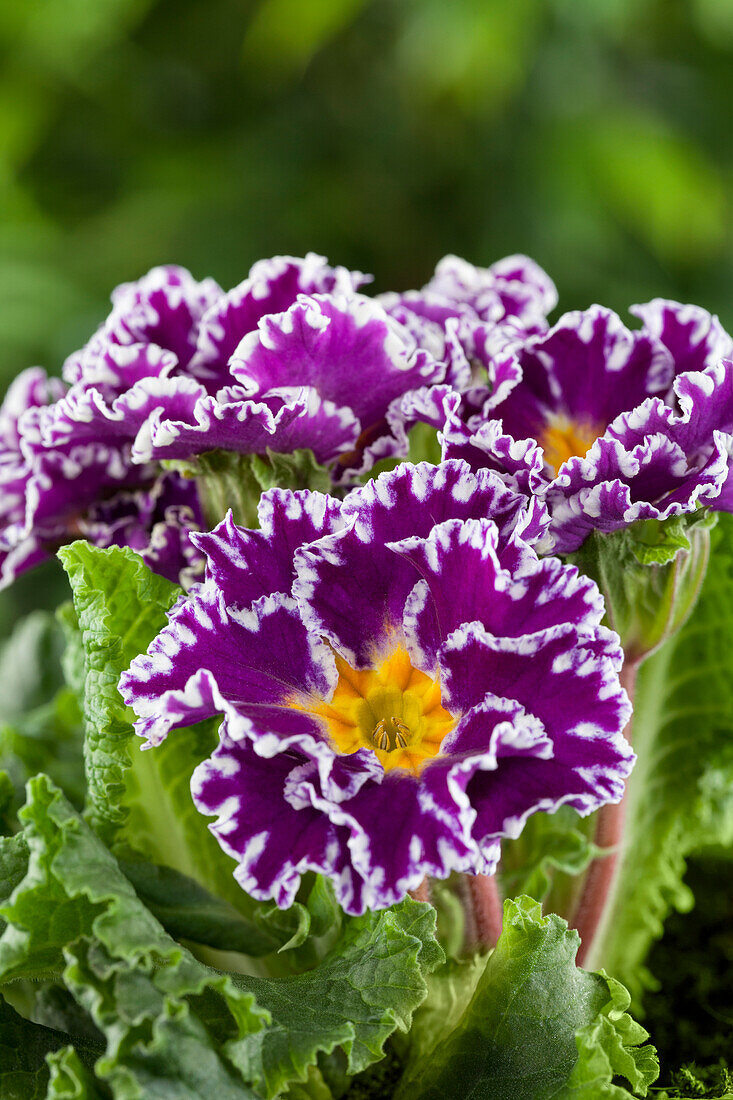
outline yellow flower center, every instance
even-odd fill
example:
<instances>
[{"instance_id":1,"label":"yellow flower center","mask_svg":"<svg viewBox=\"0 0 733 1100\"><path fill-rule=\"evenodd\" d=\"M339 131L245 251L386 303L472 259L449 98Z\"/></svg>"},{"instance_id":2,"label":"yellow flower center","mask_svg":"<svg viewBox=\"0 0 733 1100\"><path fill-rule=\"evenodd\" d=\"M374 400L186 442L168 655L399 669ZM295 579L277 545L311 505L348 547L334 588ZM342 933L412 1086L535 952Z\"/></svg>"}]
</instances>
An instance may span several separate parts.
<instances>
[{"instance_id":1,"label":"yellow flower center","mask_svg":"<svg viewBox=\"0 0 733 1100\"><path fill-rule=\"evenodd\" d=\"M557 474L561 465L571 457L585 455L592 444L605 431L600 425L575 421L563 414L549 414L545 425L537 440L543 448L545 463Z\"/></svg>"},{"instance_id":2,"label":"yellow flower center","mask_svg":"<svg viewBox=\"0 0 733 1100\"><path fill-rule=\"evenodd\" d=\"M442 705L439 682L414 668L406 651L400 647L376 669L356 670L336 654L338 681L331 699L299 707L321 718L331 741L339 753L350 754L365 746L375 752L385 769L402 768L417 774L426 761L438 754L442 741L455 724L455 720Z\"/></svg>"}]
</instances>

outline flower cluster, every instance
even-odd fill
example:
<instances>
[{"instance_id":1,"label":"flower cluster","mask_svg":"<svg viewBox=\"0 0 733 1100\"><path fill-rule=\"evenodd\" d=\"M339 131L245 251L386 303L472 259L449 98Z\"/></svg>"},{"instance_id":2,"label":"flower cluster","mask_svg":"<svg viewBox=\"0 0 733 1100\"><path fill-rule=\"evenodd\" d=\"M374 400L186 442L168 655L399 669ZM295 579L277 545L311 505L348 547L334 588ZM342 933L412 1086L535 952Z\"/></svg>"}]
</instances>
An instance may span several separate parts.
<instances>
[{"instance_id":1,"label":"flower cluster","mask_svg":"<svg viewBox=\"0 0 733 1100\"><path fill-rule=\"evenodd\" d=\"M463 322L449 331L463 374L454 371L452 387L440 386L406 398L403 407L411 419L423 419L443 429L443 456L464 458L475 468L486 466L500 471L509 484L543 497L550 512L554 551L562 554L578 549L593 529L608 534L645 519L662 520L695 512L701 506L733 511L730 456L733 451L733 343L716 318L700 308L659 299L630 309L642 322L641 329L628 329L614 312L598 306L564 315L547 333L531 333L512 323L490 326Z\"/></svg>"},{"instance_id":2,"label":"flower cluster","mask_svg":"<svg viewBox=\"0 0 733 1100\"><path fill-rule=\"evenodd\" d=\"M80 534L102 545L122 543L141 551L153 568L173 578L195 572L201 561L186 533L202 525L196 488L161 464L214 450L260 454L310 449L318 461L332 467L335 481L357 477L379 458L404 453L405 431L393 430L390 407L410 390L440 381L446 369L380 303L357 292L365 279L312 254L301 260L281 256L255 264L246 280L227 294L211 279L198 282L182 267L161 267L115 291L110 315L83 349L69 357L62 372L66 386L35 371L18 381L1 411L0 460L7 486L0 542L5 582L51 553L64 542Z\"/></svg>"},{"instance_id":3,"label":"flower cluster","mask_svg":"<svg viewBox=\"0 0 733 1100\"><path fill-rule=\"evenodd\" d=\"M531 544L545 531L544 509L509 489L490 471L471 472L466 463L454 459L437 466L404 464L338 501L317 493L271 490L260 501L260 531L240 529L228 517L210 534L194 536L207 561L206 580L171 612L169 625L122 678L120 691L139 716L138 732L154 746L173 729L222 711L220 746L193 776L194 800L203 813L217 815L213 830L225 850L237 860L236 878L250 894L289 905L305 870L317 870L333 879L340 902L350 912L392 904L428 876L445 877L453 870L490 873L496 867L500 838L517 835L530 813L569 804L584 814L619 796L634 757L621 732L631 711L617 677L623 657L616 636L600 624L604 609L595 584L555 558L539 559Z\"/></svg>"},{"instance_id":4,"label":"flower cluster","mask_svg":"<svg viewBox=\"0 0 733 1100\"><path fill-rule=\"evenodd\" d=\"M530 814L568 804L584 814L620 797L634 757L622 733L631 710L618 676L624 656L617 636L603 625L604 602L594 582L557 557L577 550L592 531L607 535L641 521L733 507L733 341L705 310L660 300L631 309L642 325L632 329L599 305L547 322L558 296L549 277L526 257L510 257L484 269L447 256L423 290L365 296L363 276L312 256L263 260L229 293L176 267L162 267L115 291L111 315L55 381L36 368L18 378L0 411L0 465L5 487L0 528L3 579L8 580L74 538L133 547L156 570L190 589L170 613L170 623L122 678L121 692L138 717L138 731L152 748L177 727L222 714L219 747L193 776L193 795L250 894L289 905L306 870L328 875L347 911L390 905L430 876L494 871L502 837L516 836ZM274 455L305 450L329 473L330 494L278 486L261 495L257 530L239 527L230 513L208 534L190 461L209 452L258 456L275 471ZM423 421L439 430L443 457L439 465L403 463L367 482L376 461L406 459L411 426Z\"/></svg>"}]
</instances>

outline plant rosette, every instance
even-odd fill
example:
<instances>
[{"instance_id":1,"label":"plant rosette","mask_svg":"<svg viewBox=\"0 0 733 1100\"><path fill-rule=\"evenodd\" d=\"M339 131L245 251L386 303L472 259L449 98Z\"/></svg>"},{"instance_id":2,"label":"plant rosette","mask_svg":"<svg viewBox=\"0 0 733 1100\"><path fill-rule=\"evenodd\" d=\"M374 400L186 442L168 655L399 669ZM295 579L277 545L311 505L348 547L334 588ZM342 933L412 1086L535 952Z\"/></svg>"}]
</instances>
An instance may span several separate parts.
<instances>
[{"instance_id":1,"label":"plant rosette","mask_svg":"<svg viewBox=\"0 0 733 1100\"><path fill-rule=\"evenodd\" d=\"M733 843L733 668L733 531L730 456L733 451L733 344L716 319L700 308L659 300L636 308L637 330L600 306L547 321L558 297L550 278L527 257L513 256L484 269L447 256L422 290L366 296L365 277L313 255L259 261L232 291L168 265L115 290L109 317L55 380L35 367L14 382L0 411L0 560L4 584L59 552L74 602L18 624L0 656L0 1019L0 1094L27 1098L289 1100L645 1097L660 1071L654 1049L629 1011L654 980L644 967L669 910L692 904L683 878L688 854ZM678 1081L724 1080L725 1069L677 1076Z\"/></svg>"}]
</instances>

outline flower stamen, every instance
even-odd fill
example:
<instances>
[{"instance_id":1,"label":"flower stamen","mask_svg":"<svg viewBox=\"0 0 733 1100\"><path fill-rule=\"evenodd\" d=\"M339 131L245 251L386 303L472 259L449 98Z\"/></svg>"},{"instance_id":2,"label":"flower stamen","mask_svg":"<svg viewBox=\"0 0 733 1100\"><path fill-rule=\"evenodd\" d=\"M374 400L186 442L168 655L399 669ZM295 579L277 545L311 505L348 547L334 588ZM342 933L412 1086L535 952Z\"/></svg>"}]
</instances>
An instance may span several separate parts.
<instances>
[{"instance_id":1,"label":"flower stamen","mask_svg":"<svg viewBox=\"0 0 733 1100\"><path fill-rule=\"evenodd\" d=\"M406 749L410 735L409 727L394 716L390 716L379 721L376 725L372 734L372 739L376 747L383 751L391 752L397 749Z\"/></svg>"},{"instance_id":2,"label":"flower stamen","mask_svg":"<svg viewBox=\"0 0 733 1100\"><path fill-rule=\"evenodd\" d=\"M543 429L537 439L543 448L545 461L556 476L559 471L560 466L574 456L584 456L597 438L603 434L604 429L602 425L575 420L563 414L555 413L548 415Z\"/></svg>"}]
</instances>

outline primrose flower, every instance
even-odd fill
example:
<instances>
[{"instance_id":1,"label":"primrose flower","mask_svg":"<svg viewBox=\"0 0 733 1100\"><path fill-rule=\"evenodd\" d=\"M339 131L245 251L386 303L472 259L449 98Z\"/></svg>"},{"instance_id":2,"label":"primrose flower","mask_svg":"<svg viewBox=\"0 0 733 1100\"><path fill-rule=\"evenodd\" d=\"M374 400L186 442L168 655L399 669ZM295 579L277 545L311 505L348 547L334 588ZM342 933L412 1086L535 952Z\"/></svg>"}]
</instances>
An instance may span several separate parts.
<instances>
[{"instance_id":1,"label":"primrose flower","mask_svg":"<svg viewBox=\"0 0 733 1100\"><path fill-rule=\"evenodd\" d=\"M130 439L135 462L189 457L215 449L244 453L286 452L309 447L322 464L338 463L339 477L348 467L352 477L381 457L398 453L403 446L403 433L393 434L388 417L389 406L410 390L442 379L445 367L418 346L410 333L373 301L356 293L365 276L329 266L323 258L310 253L304 260L280 256L256 263L245 281L226 295L210 281L198 284L180 268L159 268L115 293L113 313L83 351L67 361L66 376L75 381L74 390L54 425L49 416L45 438L51 442L65 433L116 434Z\"/></svg>"},{"instance_id":2,"label":"primrose flower","mask_svg":"<svg viewBox=\"0 0 733 1100\"><path fill-rule=\"evenodd\" d=\"M20 574L52 556L63 543L83 537L100 546L121 545L134 547L154 570L176 581L194 576L200 569L201 557L187 535L201 526L202 519L194 486L174 473L162 473L157 467L132 464L129 443L71 434L52 447L47 447L39 440L44 417L66 401L62 380L47 377L40 368L31 368L16 378L0 408L0 476L3 488L0 510L0 584L8 584Z\"/></svg>"},{"instance_id":3,"label":"primrose flower","mask_svg":"<svg viewBox=\"0 0 733 1100\"><path fill-rule=\"evenodd\" d=\"M174 729L223 712L219 747L194 773L191 791L200 812L217 816L211 830L236 863L235 878L251 895L290 905L303 873L312 869L330 877L347 912L390 906L429 875L445 878L452 870L491 873L497 864L500 838L517 835L530 814L568 804L584 814L620 797L634 758L622 732L631 711L617 675L623 658L616 635L600 624L605 608L595 583L555 558L539 559L531 544L541 538L548 522L543 506L507 488L496 474L453 459L438 466L404 464L338 500L314 492L273 489L260 498L260 530L239 529L228 516L212 533L193 536L208 562L205 580L171 610L169 624L121 678L121 694L138 715L137 731L154 747Z\"/></svg>"},{"instance_id":4,"label":"primrose flower","mask_svg":"<svg viewBox=\"0 0 733 1100\"><path fill-rule=\"evenodd\" d=\"M547 329L546 315L557 305L557 291L550 277L531 258L521 255L505 257L487 268L480 268L454 255L447 255L437 264L433 278L420 290L382 294L379 299L387 310L418 337L422 345L430 349L439 358L443 353L446 331L454 334L462 328L461 322L472 323L480 321L491 325L511 321L526 332L541 332Z\"/></svg>"},{"instance_id":5,"label":"primrose flower","mask_svg":"<svg viewBox=\"0 0 733 1100\"><path fill-rule=\"evenodd\" d=\"M729 456L733 447L733 363L724 357L733 355L733 343L716 318L699 308L658 299L630 310L644 322L640 329L630 331L613 312L598 306L563 316L548 333L527 338L510 327L497 330L483 343L484 357L494 376L507 380L501 397L491 396L477 413L475 400L467 403L438 386L429 410L426 396L422 400L423 418L437 424L442 401L444 455L502 470L512 484L542 495L550 511L556 552L577 550L591 531L613 532L642 519L663 519L695 511L701 505L733 511Z\"/></svg>"}]
</instances>

